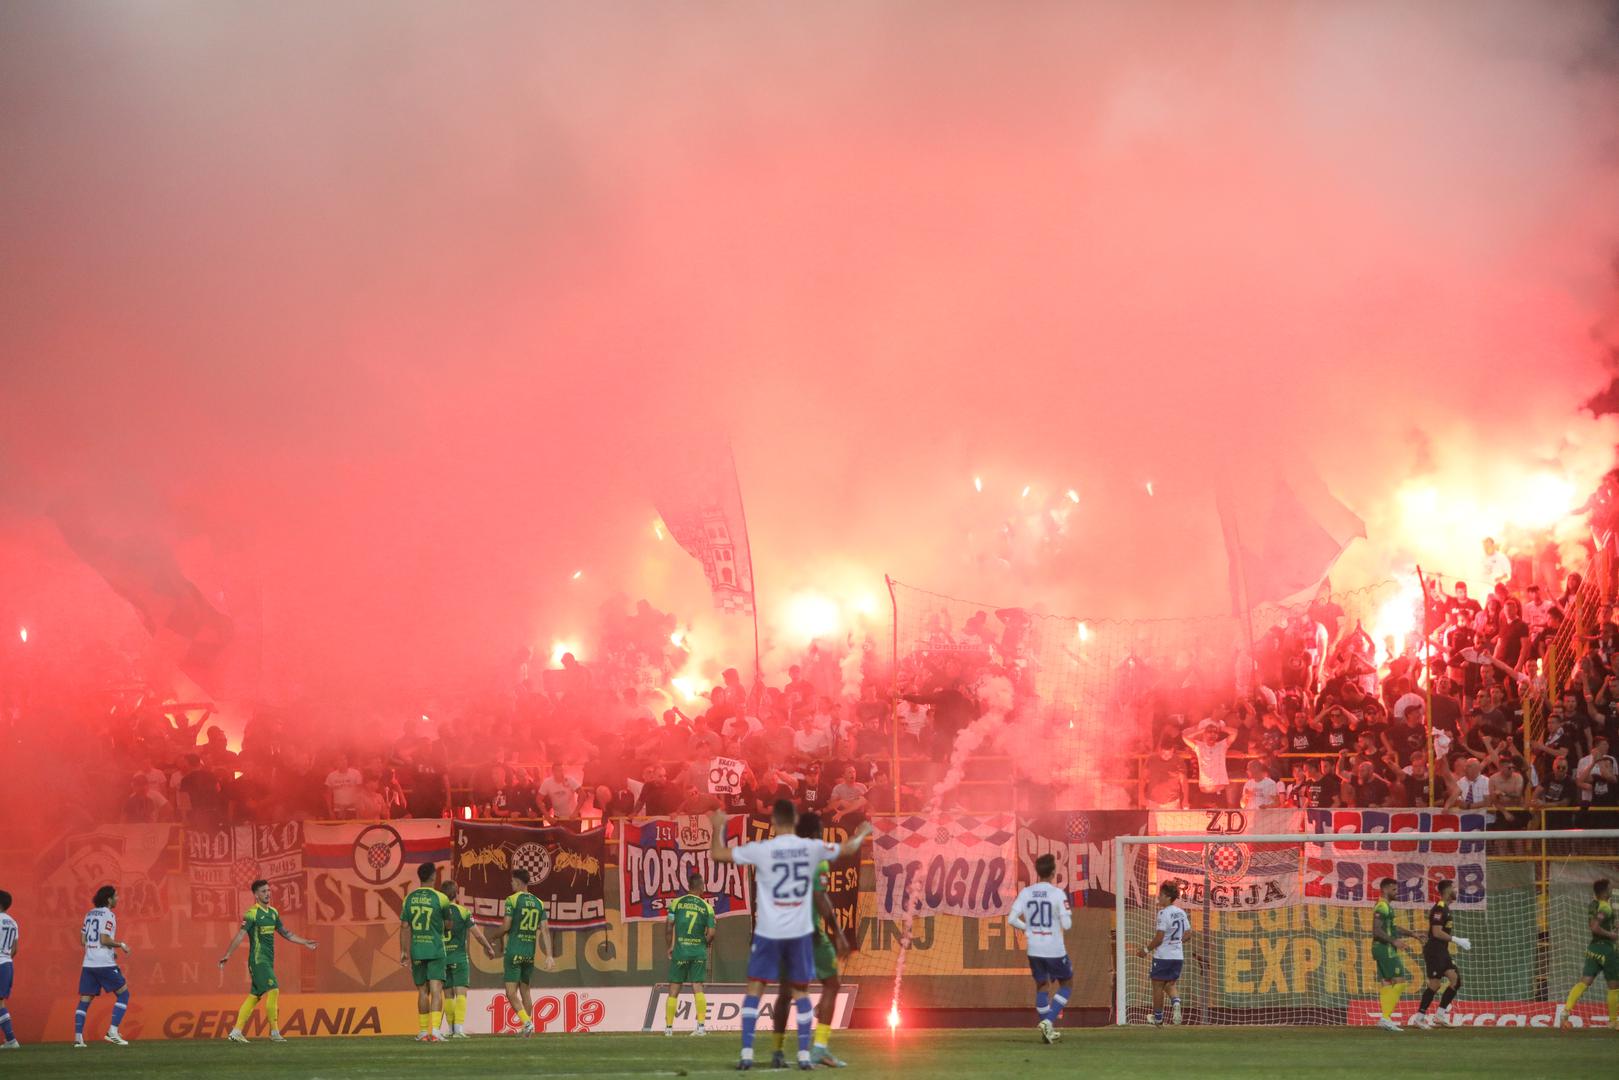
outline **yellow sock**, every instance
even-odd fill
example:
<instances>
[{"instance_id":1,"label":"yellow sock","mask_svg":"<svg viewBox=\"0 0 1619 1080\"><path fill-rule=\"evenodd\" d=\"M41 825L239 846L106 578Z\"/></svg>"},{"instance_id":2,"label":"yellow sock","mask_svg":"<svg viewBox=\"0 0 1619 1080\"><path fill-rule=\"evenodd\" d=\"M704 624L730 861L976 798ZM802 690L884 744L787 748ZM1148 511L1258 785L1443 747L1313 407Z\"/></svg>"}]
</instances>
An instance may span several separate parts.
<instances>
[{"instance_id":1,"label":"yellow sock","mask_svg":"<svg viewBox=\"0 0 1619 1080\"><path fill-rule=\"evenodd\" d=\"M520 1024L527 1024L529 1021L529 1016L525 1010L519 1007L517 1011L517 1016Z\"/></svg>"},{"instance_id":2,"label":"yellow sock","mask_svg":"<svg viewBox=\"0 0 1619 1080\"><path fill-rule=\"evenodd\" d=\"M255 996L250 995L244 1001L238 1012L235 1029L239 1031L245 1030L245 1026L259 999Z\"/></svg>"},{"instance_id":3,"label":"yellow sock","mask_svg":"<svg viewBox=\"0 0 1619 1080\"><path fill-rule=\"evenodd\" d=\"M706 1020L707 1016L706 1005L706 991L694 991L694 1002L696 1021L699 1025L703 1024Z\"/></svg>"},{"instance_id":4,"label":"yellow sock","mask_svg":"<svg viewBox=\"0 0 1619 1080\"><path fill-rule=\"evenodd\" d=\"M1386 984L1381 987L1380 992L1381 1011L1384 1019L1392 1019L1394 1011L1402 995L1403 985L1399 984Z\"/></svg>"},{"instance_id":5,"label":"yellow sock","mask_svg":"<svg viewBox=\"0 0 1619 1080\"><path fill-rule=\"evenodd\" d=\"M424 1013L418 1013L419 1033L424 1034L428 1031L428 1014Z\"/></svg>"},{"instance_id":6,"label":"yellow sock","mask_svg":"<svg viewBox=\"0 0 1619 1080\"><path fill-rule=\"evenodd\" d=\"M1619 989L1609 988L1606 993L1608 1018L1611 1025L1619 1022Z\"/></svg>"},{"instance_id":7,"label":"yellow sock","mask_svg":"<svg viewBox=\"0 0 1619 1080\"><path fill-rule=\"evenodd\" d=\"M443 1014L442 1010L430 1012L428 1030L431 1032L436 1032L442 1027Z\"/></svg>"},{"instance_id":8,"label":"yellow sock","mask_svg":"<svg viewBox=\"0 0 1619 1080\"><path fill-rule=\"evenodd\" d=\"M455 999L455 1010L454 1023L463 1027L465 1026L469 1001L467 996L463 994L459 996Z\"/></svg>"},{"instance_id":9,"label":"yellow sock","mask_svg":"<svg viewBox=\"0 0 1619 1080\"><path fill-rule=\"evenodd\" d=\"M279 988L272 988L263 995L263 999L270 1029L274 1031L279 1031Z\"/></svg>"},{"instance_id":10,"label":"yellow sock","mask_svg":"<svg viewBox=\"0 0 1619 1080\"><path fill-rule=\"evenodd\" d=\"M775 1032L775 1051L782 1052L785 1046L786 1034L785 1030Z\"/></svg>"},{"instance_id":11,"label":"yellow sock","mask_svg":"<svg viewBox=\"0 0 1619 1080\"><path fill-rule=\"evenodd\" d=\"M831 1028L829 1023L818 1023L815 1028L814 1039L814 1045L824 1049L828 1046Z\"/></svg>"},{"instance_id":12,"label":"yellow sock","mask_svg":"<svg viewBox=\"0 0 1619 1080\"><path fill-rule=\"evenodd\" d=\"M1575 1005L1584 993L1587 984L1580 982L1576 982L1567 996L1565 1004L1565 1010L1572 1014Z\"/></svg>"},{"instance_id":13,"label":"yellow sock","mask_svg":"<svg viewBox=\"0 0 1619 1080\"><path fill-rule=\"evenodd\" d=\"M665 1017L665 1024L666 1028L672 1028L677 1011L678 999L674 994L670 994L666 1000Z\"/></svg>"}]
</instances>

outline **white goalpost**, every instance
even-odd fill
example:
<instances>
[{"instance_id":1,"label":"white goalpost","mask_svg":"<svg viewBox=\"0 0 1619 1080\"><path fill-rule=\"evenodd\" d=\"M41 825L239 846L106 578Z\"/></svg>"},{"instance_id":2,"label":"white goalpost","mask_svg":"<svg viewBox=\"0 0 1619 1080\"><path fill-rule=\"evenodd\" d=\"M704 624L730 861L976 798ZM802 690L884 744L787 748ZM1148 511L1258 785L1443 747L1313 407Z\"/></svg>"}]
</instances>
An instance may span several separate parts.
<instances>
[{"instance_id":1,"label":"white goalpost","mask_svg":"<svg viewBox=\"0 0 1619 1080\"><path fill-rule=\"evenodd\" d=\"M1455 881L1454 934L1469 939L1471 950L1451 949L1461 983L1451 1012L1456 1024L1547 1027L1584 965L1593 882L1605 877L1619 884L1619 829L1500 832L1468 831L1125 836L1114 839L1115 905L1114 936L1115 1024L1144 1023L1152 1014L1149 962L1136 953L1154 937L1160 884L1174 882L1192 927L1177 988L1182 1023L1214 1025L1363 1025L1377 1021L1380 981L1372 953L1372 913L1381 879L1395 879L1395 924L1422 936L1398 941L1406 973L1396 1021L1408 1022L1428 981L1422 960L1428 913L1442 880ZM1604 988L1594 986L1577 1007L1572 1022L1583 1026L1607 1022Z\"/></svg>"}]
</instances>

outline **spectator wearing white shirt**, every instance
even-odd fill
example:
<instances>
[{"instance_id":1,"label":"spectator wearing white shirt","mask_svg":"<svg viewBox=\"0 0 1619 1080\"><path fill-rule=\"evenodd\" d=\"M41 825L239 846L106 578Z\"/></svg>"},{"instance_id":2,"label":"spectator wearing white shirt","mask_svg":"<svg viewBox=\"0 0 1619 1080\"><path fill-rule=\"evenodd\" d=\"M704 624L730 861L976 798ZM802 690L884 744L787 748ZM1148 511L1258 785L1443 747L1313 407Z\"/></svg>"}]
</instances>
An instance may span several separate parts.
<instances>
[{"instance_id":1,"label":"spectator wearing white shirt","mask_svg":"<svg viewBox=\"0 0 1619 1080\"><path fill-rule=\"evenodd\" d=\"M1268 775L1268 769L1264 761L1254 760L1249 762L1247 770L1249 778L1243 785L1241 800L1241 807L1249 809L1262 809L1276 806L1278 802L1278 783Z\"/></svg>"},{"instance_id":2,"label":"spectator wearing white shirt","mask_svg":"<svg viewBox=\"0 0 1619 1080\"><path fill-rule=\"evenodd\" d=\"M553 763L551 776L542 783L539 789L539 794L551 808L554 818L561 820L573 819L577 816L580 803L580 781L565 774L564 764L559 761Z\"/></svg>"},{"instance_id":3,"label":"spectator wearing white shirt","mask_svg":"<svg viewBox=\"0 0 1619 1080\"><path fill-rule=\"evenodd\" d=\"M1456 788L1447 803L1447 809L1478 809L1486 807L1490 801L1490 783L1488 778L1482 775L1482 764L1478 758L1472 757L1465 762L1462 776L1456 780Z\"/></svg>"},{"instance_id":4,"label":"spectator wearing white shirt","mask_svg":"<svg viewBox=\"0 0 1619 1080\"><path fill-rule=\"evenodd\" d=\"M1612 779L1615 759L1609 754L1608 740L1603 736L1598 736L1593 740L1590 752L1581 758L1576 769L1576 780L1579 790L1581 804L1589 806L1594 802L1594 788L1604 778L1597 772L1605 765L1610 783Z\"/></svg>"},{"instance_id":5,"label":"spectator wearing white shirt","mask_svg":"<svg viewBox=\"0 0 1619 1080\"><path fill-rule=\"evenodd\" d=\"M1229 779L1227 767L1227 752L1237 732L1222 720L1204 719L1195 729L1183 735L1183 740L1194 755L1198 764L1198 788L1203 798L1198 801L1203 806L1226 806L1230 800Z\"/></svg>"},{"instance_id":6,"label":"spectator wearing white shirt","mask_svg":"<svg viewBox=\"0 0 1619 1080\"><path fill-rule=\"evenodd\" d=\"M352 765L349 754L345 751L339 754L337 767L327 774L325 781L327 812L334 818L352 818L356 816L363 779L362 773Z\"/></svg>"},{"instance_id":7,"label":"spectator wearing white shirt","mask_svg":"<svg viewBox=\"0 0 1619 1080\"><path fill-rule=\"evenodd\" d=\"M1490 589L1495 585L1509 582L1512 574L1511 560L1498 550L1495 540L1488 537L1483 540L1483 560L1481 566L1483 580Z\"/></svg>"},{"instance_id":8,"label":"spectator wearing white shirt","mask_svg":"<svg viewBox=\"0 0 1619 1080\"><path fill-rule=\"evenodd\" d=\"M1558 607L1553 601L1543 599L1539 585L1530 584L1526 591L1527 598L1522 607L1524 619L1529 629L1531 637L1546 629L1551 617L1551 612Z\"/></svg>"}]
</instances>

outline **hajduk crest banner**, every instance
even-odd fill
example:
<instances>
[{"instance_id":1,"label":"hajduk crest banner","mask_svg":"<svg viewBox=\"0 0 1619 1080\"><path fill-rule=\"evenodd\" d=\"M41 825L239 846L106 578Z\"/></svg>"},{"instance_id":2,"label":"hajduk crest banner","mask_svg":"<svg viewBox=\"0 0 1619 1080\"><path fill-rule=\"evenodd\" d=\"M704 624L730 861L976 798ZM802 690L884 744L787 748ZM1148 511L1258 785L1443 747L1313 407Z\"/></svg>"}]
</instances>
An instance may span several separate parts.
<instances>
[{"instance_id":1,"label":"hajduk crest banner","mask_svg":"<svg viewBox=\"0 0 1619 1080\"><path fill-rule=\"evenodd\" d=\"M577 929L606 925L605 881L606 841L603 827L580 833L563 827L532 827L501 823L456 821L453 826L454 874L460 900L480 922L498 922L504 918L504 901L512 892L511 870L522 868L529 873L529 891L544 901L549 925L556 929Z\"/></svg>"},{"instance_id":2,"label":"hajduk crest banner","mask_svg":"<svg viewBox=\"0 0 1619 1080\"><path fill-rule=\"evenodd\" d=\"M1017 891L1014 867L1015 822L1010 814L952 814L933 817L917 816L878 820L873 845L878 914L885 919L946 914L974 917L1006 914Z\"/></svg>"},{"instance_id":3,"label":"hajduk crest banner","mask_svg":"<svg viewBox=\"0 0 1619 1080\"><path fill-rule=\"evenodd\" d=\"M1184 906L1237 910L1256 910L1280 907L1297 901L1303 852L1299 844L1255 844L1244 838L1251 835L1299 833L1303 831L1303 811L1292 809L1223 809L1195 811L1156 811L1150 816L1153 835L1209 835L1212 843L1150 845L1155 858L1154 884L1172 882L1179 886Z\"/></svg>"}]
</instances>

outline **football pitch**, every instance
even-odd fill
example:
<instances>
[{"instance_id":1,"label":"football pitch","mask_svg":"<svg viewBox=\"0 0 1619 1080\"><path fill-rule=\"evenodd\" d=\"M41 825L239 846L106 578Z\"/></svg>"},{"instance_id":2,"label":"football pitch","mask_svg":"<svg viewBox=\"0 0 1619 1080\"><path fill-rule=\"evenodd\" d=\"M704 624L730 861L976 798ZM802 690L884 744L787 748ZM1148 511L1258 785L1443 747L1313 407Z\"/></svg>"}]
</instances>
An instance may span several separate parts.
<instances>
[{"instance_id":1,"label":"football pitch","mask_svg":"<svg viewBox=\"0 0 1619 1080\"><path fill-rule=\"evenodd\" d=\"M845 1076L920 1077L947 1075L965 1080L1021 1080L1025 1077L1162 1077L1193 1075L1201 1080L1292 1074L1363 1079L1368 1073L1425 1077L1612 1075L1619 1033L1604 1028L1563 1033L1541 1029L1465 1029L1394 1034L1374 1029L1072 1029L1054 1047L1041 1044L1033 1030L979 1030L837 1033L832 1050L850 1062ZM0 1071L30 1080L102 1076L124 1080L224 1076L334 1080L345 1077L501 1080L537 1077L714 1077L733 1073L739 1043L735 1032L695 1039L685 1035L555 1035L523 1040L498 1036L430 1046L399 1037L297 1039L286 1044L164 1041L138 1042L123 1050L99 1042L79 1052L61 1043L0 1053ZM754 1072L769 1075L769 1037Z\"/></svg>"}]
</instances>

